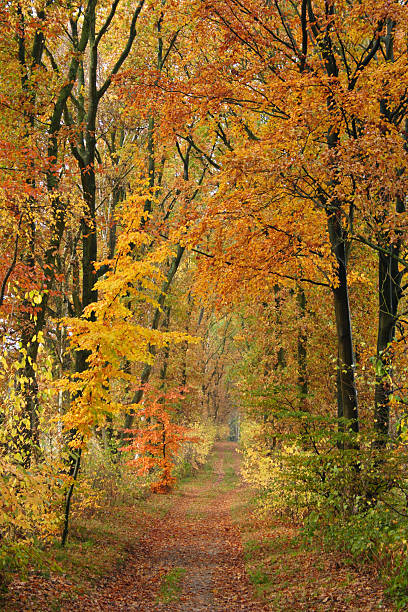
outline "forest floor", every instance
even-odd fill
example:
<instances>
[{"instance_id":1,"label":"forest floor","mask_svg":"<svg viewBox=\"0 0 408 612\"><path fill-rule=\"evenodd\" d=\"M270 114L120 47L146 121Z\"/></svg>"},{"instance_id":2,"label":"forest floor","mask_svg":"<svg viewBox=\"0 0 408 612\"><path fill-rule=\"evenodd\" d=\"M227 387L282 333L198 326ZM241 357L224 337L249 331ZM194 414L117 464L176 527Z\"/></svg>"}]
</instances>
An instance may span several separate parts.
<instances>
[{"instance_id":1,"label":"forest floor","mask_svg":"<svg viewBox=\"0 0 408 612\"><path fill-rule=\"evenodd\" d=\"M218 442L206 466L195 476L185 480L177 490L170 495L154 496L131 507L118 509L109 528L91 520L59 559L65 573L34 573L25 581L13 582L0 608L6 612L72 612L124 611L211 612L259 611L288 612L296 611L323 612L393 610L375 577L342 563L336 555L303 549L296 527L281 524L267 525L253 517L251 505L252 492L242 481L239 474L240 456L234 443Z\"/></svg>"}]
</instances>

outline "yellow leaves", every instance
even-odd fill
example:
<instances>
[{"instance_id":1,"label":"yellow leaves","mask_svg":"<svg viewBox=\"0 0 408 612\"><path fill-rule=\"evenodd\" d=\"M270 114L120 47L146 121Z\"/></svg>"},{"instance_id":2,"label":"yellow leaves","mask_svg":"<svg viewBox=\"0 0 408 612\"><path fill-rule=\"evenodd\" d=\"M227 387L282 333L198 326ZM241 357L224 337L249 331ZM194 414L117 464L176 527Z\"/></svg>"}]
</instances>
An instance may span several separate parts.
<instances>
[{"instance_id":1,"label":"yellow leaves","mask_svg":"<svg viewBox=\"0 0 408 612\"><path fill-rule=\"evenodd\" d=\"M182 444L182 447L179 453L179 461L183 461L183 458L196 468L204 464L212 448L217 436L217 426L212 422L199 421L192 424L189 429L191 437L194 441L187 441Z\"/></svg>"},{"instance_id":2,"label":"yellow leaves","mask_svg":"<svg viewBox=\"0 0 408 612\"><path fill-rule=\"evenodd\" d=\"M301 516L305 512L305 508L312 498L313 492L301 488L296 481L296 462L302 452L295 443L283 445L271 450L264 432L264 424L245 421L242 425L242 437L241 442L243 449L243 460L242 473L245 480L263 492L258 501L258 513L262 516L269 515L273 512L279 514L288 512L292 516Z\"/></svg>"},{"instance_id":3,"label":"yellow leaves","mask_svg":"<svg viewBox=\"0 0 408 612\"><path fill-rule=\"evenodd\" d=\"M75 428L86 439L90 436L95 425L104 425L107 416L129 409L123 393L123 385L134 383L134 372L139 364L153 365L155 353L162 348L174 344L199 341L184 333L176 331L164 332L143 322L151 320L151 311L161 312L162 289L164 278L163 270L174 255L174 246L168 241L160 241L143 226L142 219L146 216L143 210L146 196L145 185L142 181L140 187L143 198L138 192L123 203L117 213L117 221L121 228L115 258L98 265L106 265L110 268L97 283L98 301L88 306L80 318L63 319L63 324L67 327L71 349L85 351L87 355L87 367L84 371L67 377L58 383L59 391L68 391L72 398L71 407L63 419L65 429Z\"/></svg>"},{"instance_id":4,"label":"yellow leaves","mask_svg":"<svg viewBox=\"0 0 408 612\"><path fill-rule=\"evenodd\" d=\"M25 293L25 299L30 302L33 306L37 306L41 304L43 298L41 293L37 290L35 290L35 289Z\"/></svg>"},{"instance_id":5,"label":"yellow leaves","mask_svg":"<svg viewBox=\"0 0 408 612\"><path fill-rule=\"evenodd\" d=\"M82 515L86 512L91 513L102 507L103 501L102 497L103 497L101 490L96 490L91 480L83 476L77 481L76 496L78 500L73 510L74 515Z\"/></svg>"},{"instance_id":6,"label":"yellow leaves","mask_svg":"<svg viewBox=\"0 0 408 612\"><path fill-rule=\"evenodd\" d=\"M365 272L360 270L351 270L348 275L349 283L350 286L353 286L355 284L367 284L371 282L369 278Z\"/></svg>"},{"instance_id":7,"label":"yellow leaves","mask_svg":"<svg viewBox=\"0 0 408 612\"><path fill-rule=\"evenodd\" d=\"M55 486L56 474L48 466L43 464L40 473L34 466L29 472L20 466L1 458L0 463L0 521L2 533L2 543L4 547L18 535L18 540L29 543L35 540L45 542L55 535L58 527L57 513L59 515L59 489Z\"/></svg>"}]
</instances>

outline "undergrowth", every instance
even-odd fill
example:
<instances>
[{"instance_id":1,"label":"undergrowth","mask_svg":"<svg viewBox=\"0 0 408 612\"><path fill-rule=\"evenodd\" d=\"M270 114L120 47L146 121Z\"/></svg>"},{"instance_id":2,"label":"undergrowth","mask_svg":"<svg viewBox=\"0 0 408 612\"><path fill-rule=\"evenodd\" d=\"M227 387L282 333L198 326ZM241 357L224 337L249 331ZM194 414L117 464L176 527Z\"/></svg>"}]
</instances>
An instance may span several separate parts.
<instances>
[{"instance_id":1,"label":"undergrowth","mask_svg":"<svg viewBox=\"0 0 408 612\"><path fill-rule=\"evenodd\" d=\"M384 585L386 594L391 598L397 609L408 609L408 479L405 468L408 459L405 447L392 448L378 452L369 437L359 436L358 443L349 444L349 449L339 448L339 435L325 432L325 440L322 435L313 446L294 436L278 442L274 448L259 444L259 432L253 427L243 436L244 476L257 489L255 514L261 518L282 521L297 527L302 535L304 547L324 549L328 552L335 551L344 565L365 570L380 577Z\"/></svg>"}]
</instances>

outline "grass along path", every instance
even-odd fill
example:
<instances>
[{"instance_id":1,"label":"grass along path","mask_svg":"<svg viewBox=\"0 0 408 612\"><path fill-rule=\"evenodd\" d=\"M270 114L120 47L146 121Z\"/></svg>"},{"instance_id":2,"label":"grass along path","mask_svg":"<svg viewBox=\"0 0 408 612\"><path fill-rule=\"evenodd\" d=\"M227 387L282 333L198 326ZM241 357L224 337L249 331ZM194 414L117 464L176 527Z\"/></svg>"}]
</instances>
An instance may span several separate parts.
<instances>
[{"instance_id":1,"label":"grass along path","mask_svg":"<svg viewBox=\"0 0 408 612\"><path fill-rule=\"evenodd\" d=\"M233 514L240 527L246 570L260 604L266 605L271 612L374 612L380 610L391 612L395 609L389 599L385 596L383 587L371 567L356 567L347 556L323 550L317 545L313 548L304 546L299 527L284 519L280 520L273 518L269 521L256 518L253 511L252 496L250 489L241 489L238 505L233 509Z\"/></svg>"},{"instance_id":2,"label":"grass along path","mask_svg":"<svg viewBox=\"0 0 408 612\"><path fill-rule=\"evenodd\" d=\"M293 526L269 525L255 519L251 512L251 490L243 484L239 474L240 456L234 443L218 442L215 447L209 462L198 474L184 481L178 490L167 496L152 496L117 516L116 534L121 538L116 544L112 537L107 539L103 546L91 530L86 536L95 539L94 555L105 554L106 558L99 569L104 576L89 580L92 565L87 546L73 547L62 565L73 570L72 563L81 564L74 581L68 569L66 575L46 577L34 574L28 582L14 584L2 610L6 612L72 612L126 612L137 611L200 612L249 611L294 612L301 610L312 612L393 610L384 599L381 587L375 579L352 568L340 564L336 556L316 551L306 551L301 548L297 530Z\"/></svg>"},{"instance_id":3,"label":"grass along path","mask_svg":"<svg viewBox=\"0 0 408 612\"><path fill-rule=\"evenodd\" d=\"M82 538L72 538L60 561L67 574L47 576L37 572L24 582L14 582L0 609L5 612L70 612L74 609L78 612L160 611L183 612L253 610L268 609L251 598L252 589L245 571L239 528L232 520L231 509L239 500L239 456L233 443L218 442L208 463L197 475L183 481L182 485L170 495L152 496L147 500L136 501L134 508L124 507L116 519L109 516L110 525L102 535L102 524L98 523L98 534L91 528L81 533ZM110 532L118 534L119 541L115 544ZM108 560L112 558L112 565L109 572Z\"/></svg>"}]
</instances>

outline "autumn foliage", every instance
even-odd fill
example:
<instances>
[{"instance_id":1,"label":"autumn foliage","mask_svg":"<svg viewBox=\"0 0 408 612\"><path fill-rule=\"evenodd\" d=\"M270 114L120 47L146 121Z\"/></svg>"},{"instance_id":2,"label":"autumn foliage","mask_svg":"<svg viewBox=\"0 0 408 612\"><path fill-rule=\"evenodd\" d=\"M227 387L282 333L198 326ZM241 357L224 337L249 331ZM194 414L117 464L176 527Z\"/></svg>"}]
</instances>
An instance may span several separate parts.
<instances>
[{"instance_id":1,"label":"autumn foliage","mask_svg":"<svg viewBox=\"0 0 408 612\"><path fill-rule=\"evenodd\" d=\"M176 410L180 411L180 405L185 397L185 390L174 390L166 393L149 390L146 394L142 404L131 407L140 425L139 427L124 431L126 435L130 434L129 438L130 444L120 450L135 456L129 462L134 465L138 475L145 475L154 472L154 480L150 486L153 493L167 493L172 489L176 481L174 474L175 462L182 443L198 441L185 426L176 423Z\"/></svg>"},{"instance_id":2,"label":"autumn foliage","mask_svg":"<svg viewBox=\"0 0 408 612\"><path fill-rule=\"evenodd\" d=\"M1 4L0 36L0 489L10 493L2 507L0 559L9 559L16 544L26 551L46 549L59 531L65 544L77 489L85 491L86 471L96 456L121 484L119 473L162 494L171 490L184 461L195 467L206 458L218 427L236 438L241 430L245 477L263 493L259 512L288 516L302 524L311 538L321 531L335 542L352 541L362 556L392 558L393 591L403 599L405 574L396 571L405 552L407 483L403 468L406 464L408 383L407 315L408 73L408 6L400 1L264 0L130 0L84 0L71 7L52 1L37 6L15 0ZM378 529L381 535L373 552L368 532ZM34 546L36 520L41 540ZM131 460L133 477L122 467Z\"/></svg>"}]
</instances>

